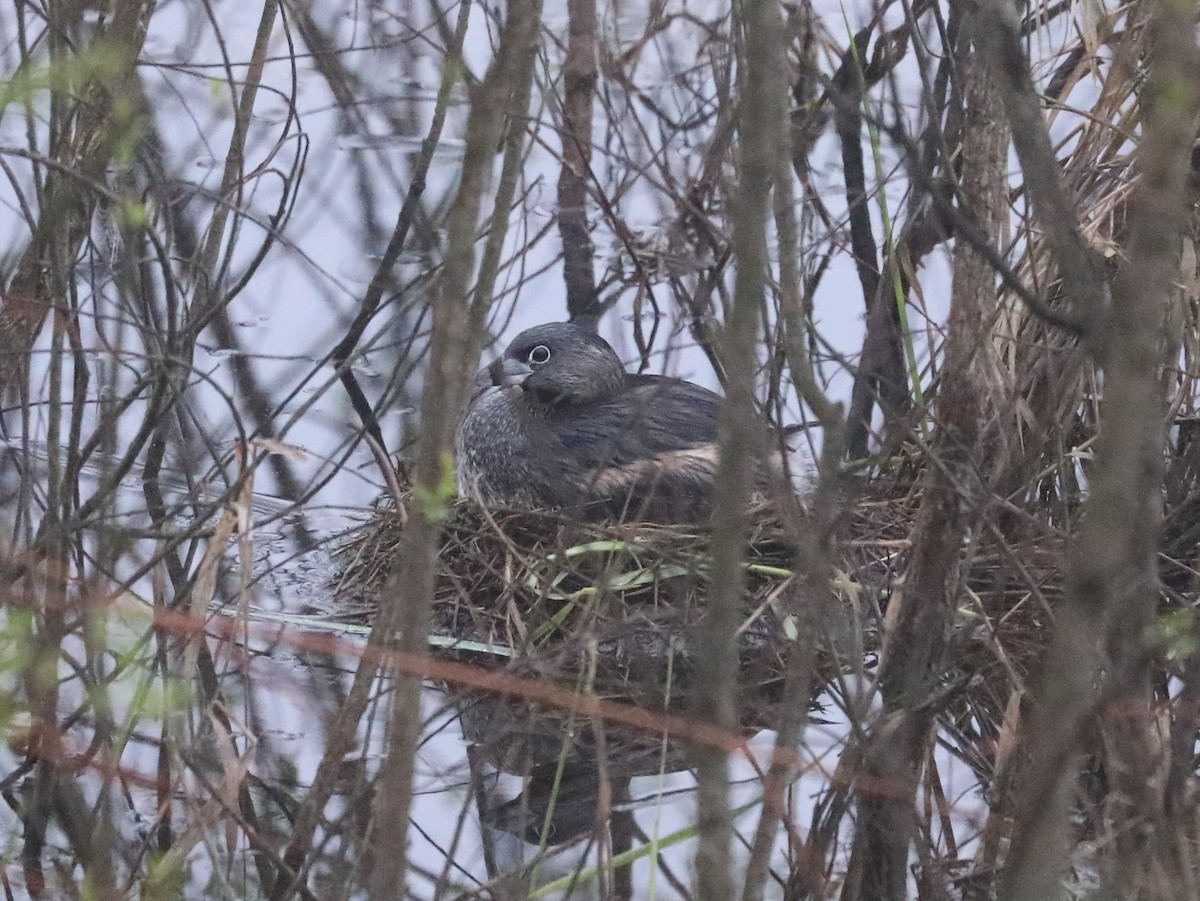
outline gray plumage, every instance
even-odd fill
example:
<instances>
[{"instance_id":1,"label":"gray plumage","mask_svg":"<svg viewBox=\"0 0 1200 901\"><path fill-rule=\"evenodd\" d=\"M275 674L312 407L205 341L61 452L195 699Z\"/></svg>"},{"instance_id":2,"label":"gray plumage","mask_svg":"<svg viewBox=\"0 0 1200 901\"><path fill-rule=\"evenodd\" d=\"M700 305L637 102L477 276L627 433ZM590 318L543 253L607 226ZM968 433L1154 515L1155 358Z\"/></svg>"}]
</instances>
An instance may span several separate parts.
<instances>
[{"instance_id":1,"label":"gray plumage","mask_svg":"<svg viewBox=\"0 0 1200 901\"><path fill-rule=\"evenodd\" d=\"M671 377L627 374L613 349L598 336L568 323L549 323L526 330L514 339L501 358L478 373L472 403L457 432L459 490L487 506L561 509L590 518L618 518L665 522L694 522L710 514L711 489L716 470L717 421L723 398L705 388Z\"/></svg>"}]
</instances>

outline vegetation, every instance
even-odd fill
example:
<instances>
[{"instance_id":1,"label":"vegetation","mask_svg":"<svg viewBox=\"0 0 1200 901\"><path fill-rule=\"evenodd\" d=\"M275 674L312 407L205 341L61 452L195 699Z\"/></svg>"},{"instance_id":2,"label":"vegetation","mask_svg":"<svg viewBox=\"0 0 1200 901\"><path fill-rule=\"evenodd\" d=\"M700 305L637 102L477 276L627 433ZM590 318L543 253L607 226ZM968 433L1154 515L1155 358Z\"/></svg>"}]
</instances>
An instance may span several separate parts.
<instances>
[{"instance_id":1,"label":"vegetation","mask_svg":"<svg viewBox=\"0 0 1200 901\"><path fill-rule=\"evenodd\" d=\"M0 879L8 897L522 898L547 896L897 899L1197 896L1200 679L1197 429L1200 53L1188 4L881 2L849 8L754 0L706 8L676 0L636 8L602 3L186 4L19 2L0 10L0 404L0 733ZM480 354L515 326L562 317L605 331L636 369L671 370L724 389L721 470L711 528L581 524L552 514L480 510L453 498L453 436ZM791 437L796 476L751 505L754 462L771 434Z\"/></svg>"}]
</instances>

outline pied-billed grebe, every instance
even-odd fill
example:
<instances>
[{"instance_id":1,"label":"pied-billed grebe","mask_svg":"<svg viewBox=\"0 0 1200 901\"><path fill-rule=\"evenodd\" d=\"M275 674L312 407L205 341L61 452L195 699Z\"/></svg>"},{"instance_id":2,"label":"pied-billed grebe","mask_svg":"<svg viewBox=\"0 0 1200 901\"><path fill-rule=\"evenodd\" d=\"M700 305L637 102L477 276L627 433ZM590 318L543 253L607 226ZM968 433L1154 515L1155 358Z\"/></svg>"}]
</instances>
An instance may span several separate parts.
<instances>
[{"instance_id":1,"label":"pied-billed grebe","mask_svg":"<svg viewBox=\"0 0 1200 901\"><path fill-rule=\"evenodd\" d=\"M702 387L666 376L628 374L610 344L590 332L569 323L550 323L533 327L515 337L502 356L477 375L473 400L457 431L458 490L487 506L559 509L589 517L680 523L701 521L711 513L711 490L716 471L717 423L722 397Z\"/></svg>"}]
</instances>

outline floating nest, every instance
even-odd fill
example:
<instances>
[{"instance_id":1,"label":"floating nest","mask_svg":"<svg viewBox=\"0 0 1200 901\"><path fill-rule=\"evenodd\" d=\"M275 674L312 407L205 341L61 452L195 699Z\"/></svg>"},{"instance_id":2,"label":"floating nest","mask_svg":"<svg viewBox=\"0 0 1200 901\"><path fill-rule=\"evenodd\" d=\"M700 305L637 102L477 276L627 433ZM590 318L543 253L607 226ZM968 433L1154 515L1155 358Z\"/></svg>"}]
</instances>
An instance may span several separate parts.
<instances>
[{"instance_id":1,"label":"floating nest","mask_svg":"<svg viewBox=\"0 0 1200 901\"><path fill-rule=\"evenodd\" d=\"M709 533L703 528L637 524L587 524L546 513L485 509L459 500L444 525L434 603L431 652L498 668L646 709L685 714L693 709L694 629L703 610L710 574ZM1049 608L1059 592L1061 541L1042 534L1015 545L986 532L966 553L968 567L951 639L953 664L935 691L966 756L996 735L1013 689L1045 642ZM910 485L869 485L845 503L836 535L826 634L819 636L815 694L836 685L843 672L874 666L883 615L908 551L918 500ZM797 582L792 539L769 508L756 509L745 562L746 591L737 641L741 665L739 704L747 732L771 725L782 685L787 651L797 635L789 604ZM456 692L467 736L488 734L492 763L511 772L518 758L540 762L562 753L563 715L510 699ZM393 505L381 503L339 551L338 599L348 613L369 620L398 553L403 521ZM661 743L650 736L611 736L631 772L661 765ZM578 760L591 758L597 738L584 728L577 733Z\"/></svg>"},{"instance_id":2,"label":"floating nest","mask_svg":"<svg viewBox=\"0 0 1200 901\"><path fill-rule=\"evenodd\" d=\"M654 709L673 707L685 694L691 670L693 628L703 610L710 570L708 530L634 523L615 525L585 524L549 513L482 509L469 501L456 503L443 531L433 611L434 646L442 653L517 669L521 672ZM784 594L795 581L792 544L774 517L760 516L750 543L746 564L747 594L738 643L746 684L766 696L779 684L790 632ZM397 555L403 521L393 505L381 505L339 552L342 572L337 594L346 608L369 618Z\"/></svg>"}]
</instances>

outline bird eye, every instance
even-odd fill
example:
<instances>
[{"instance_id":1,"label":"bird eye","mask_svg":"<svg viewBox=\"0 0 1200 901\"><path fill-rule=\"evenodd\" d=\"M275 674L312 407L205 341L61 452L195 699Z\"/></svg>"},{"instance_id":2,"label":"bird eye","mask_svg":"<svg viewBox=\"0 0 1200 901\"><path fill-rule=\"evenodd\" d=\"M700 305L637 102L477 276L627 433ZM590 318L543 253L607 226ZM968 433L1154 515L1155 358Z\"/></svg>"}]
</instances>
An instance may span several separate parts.
<instances>
[{"instance_id":1,"label":"bird eye","mask_svg":"<svg viewBox=\"0 0 1200 901\"><path fill-rule=\"evenodd\" d=\"M543 365L549 361L551 357L551 351L546 345L537 345L530 350L527 359L528 363L532 365Z\"/></svg>"}]
</instances>

